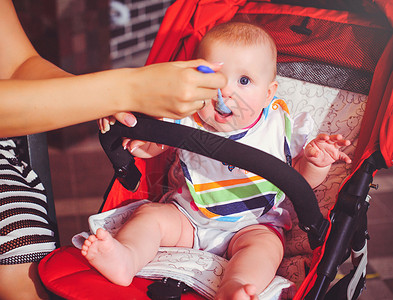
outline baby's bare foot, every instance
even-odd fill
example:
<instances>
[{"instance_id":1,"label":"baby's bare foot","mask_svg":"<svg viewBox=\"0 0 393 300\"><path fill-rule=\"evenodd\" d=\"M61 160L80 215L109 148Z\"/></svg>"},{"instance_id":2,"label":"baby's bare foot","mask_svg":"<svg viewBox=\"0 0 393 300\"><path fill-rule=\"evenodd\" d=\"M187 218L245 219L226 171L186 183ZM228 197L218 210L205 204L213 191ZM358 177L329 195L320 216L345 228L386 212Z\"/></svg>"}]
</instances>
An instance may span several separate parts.
<instances>
[{"instance_id":1,"label":"baby's bare foot","mask_svg":"<svg viewBox=\"0 0 393 300\"><path fill-rule=\"evenodd\" d=\"M233 280L234 281L228 281L222 284L219 289L216 295L215 299L218 300L256 300L259 298L256 294L256 288L254 285L248 284L243 284L237 281Z\"/></svg>"},{"instance_id":2,"label":"baby's bare foot","mask_svg":"<svg viewBox=\"0 0 393 300\"><path fill-rule=\"evenodd\" d=\"M131 283L135 273L132 254L130 253L130 249L126 247L112 237L110 233L100 227L95 234L97 235L90 235L88 239L86 239L82 247L81 252L89 262L93 266L103 275L109 280L118 285L127 286Z\"/></svg>"}]
</instances>

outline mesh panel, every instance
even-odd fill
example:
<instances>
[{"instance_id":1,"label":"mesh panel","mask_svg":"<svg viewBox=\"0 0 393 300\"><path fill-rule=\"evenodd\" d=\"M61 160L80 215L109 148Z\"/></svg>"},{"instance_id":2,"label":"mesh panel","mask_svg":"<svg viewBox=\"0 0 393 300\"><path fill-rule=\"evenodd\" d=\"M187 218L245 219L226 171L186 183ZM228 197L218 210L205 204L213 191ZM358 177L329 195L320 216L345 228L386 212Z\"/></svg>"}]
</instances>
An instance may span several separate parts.
<instances>
[{"instance_id":1,"label":"mesh panel","mask_svg":"<svg viewBox=\"0 0 393 300\"><path fill-rule=\"evenodd\" d=\"M367 94L375 67L392 33L391 29L381 28L372 28L364 26L336 22L293 15L257 14L244 15L240 14L235 19L246 19L261 26L271 34L277 45L278 59L279 64L278 69L280 75L286 76L321 84ZM294 32L294 26L301 31L310 35ZM307 69L310 65L313 69Z\"/></svg>"},{"instance_id":2,"label":"mesh panel","mask_svg":"<svg viewBox=\"0 0 393 300\"><path fill-rule=\"evenodd\" d=\"M372 79L372 73L340 67L320 63L310 62L292 62L287 63L277 63L277 74L284 77L288 77L321 85L340 89L362 94L368 95Z\"/></svg>"},{"instance_id":3,"label":"mesh panel","mask_svg":"<svg viewBox=\"0 0 393 300\"><path fill-rule=\"evenodd\" d=\"M375 0L311 0L313 1L307 0L271 0L272 3L285 4L302 6L320 8L326 9L337 10L350 11L365 14L370 14L375 15L379 17L381 16L381 11L379 10L378 6L375 2Z\"/></svg>"}]
</instances>

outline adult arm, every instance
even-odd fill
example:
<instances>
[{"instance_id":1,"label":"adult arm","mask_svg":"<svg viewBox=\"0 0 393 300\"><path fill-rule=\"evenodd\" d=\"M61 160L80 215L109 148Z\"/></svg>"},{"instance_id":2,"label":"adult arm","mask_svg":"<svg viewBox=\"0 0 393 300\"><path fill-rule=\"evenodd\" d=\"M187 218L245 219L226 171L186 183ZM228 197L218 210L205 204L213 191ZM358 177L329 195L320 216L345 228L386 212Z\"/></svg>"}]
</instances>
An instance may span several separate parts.
<instances>
[{"instance_id":1,"label":"adult arm","mask_svg":"<svg viewBox=\"0 0 393 300\"><path fill-rule=\"evenodd\" d=\"M83 75L73 76L40 57L27 38L19 22L11 0L2 0L0 4L0 97L1 101L0 116L2 121L0 125L0 137L23 135L55 129L96 119L125 111L136 111L158 117L180 118L193 113L202 107L201 100L213 98L216 93L216 89L225 86L225 77L221 74L202 74L194 69L201 64L212 65L202 60L183 62L163 63L140 68L111 70Z\"/></svg>"}]
</instances>

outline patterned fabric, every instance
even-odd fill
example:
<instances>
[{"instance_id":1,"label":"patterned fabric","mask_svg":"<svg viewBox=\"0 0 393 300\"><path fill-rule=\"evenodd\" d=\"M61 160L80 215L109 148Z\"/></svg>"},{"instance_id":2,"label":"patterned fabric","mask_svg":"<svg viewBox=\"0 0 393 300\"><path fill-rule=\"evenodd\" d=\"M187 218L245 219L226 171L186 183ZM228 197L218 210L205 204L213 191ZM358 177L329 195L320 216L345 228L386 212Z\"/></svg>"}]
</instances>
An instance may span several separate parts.
<instances>
[{"instance_id":1,"label":"patterned fabric","mask_svg":"<svg viewBox=\"0 0 393 300\"><path fill-rule=\"evenodd\" d=\"M44 187L35 172L25 163L19 160L16 154L16 144L10 139L0 139L0 264L16 264L34 262L38 261L50 252L55 249L55 243L54 232L47 215L47 202Z\"/></svg>"},{"instance_id":2,"label":"patterned fabric","mask_svg":"<svg viewBox=\"0 0 393 300\"><path fill-rule=\"evenodd\" d=\"M219 221L234 222L257 219L272 209L274 210L284 200L285 196L282 191L265 179L252 173L224 163L187 151L179 150L179 155L186 182L193 199L191 209L201 211L207 218ZM264 111L260 119L253 127L230 133L217 133L229 138L269 153L290 164L291 158L289 146L291 140L292 124L286 104L282 99L274 99ZM197 115L180 120L182 124L204 130ZM184 207L188 211L190 207Z\"/></svg>"},{"instance_id":3,"label":"patterned fabric","mask_svg":"<svg viewBox=\"0 0 393 300\"><path fill-rule=\"evenodd\" d=\"M291 115L294 119L303 112L307 112L312 118L314 125L313 129L309 135L308 141L316 137L318 133L335 134L342 134L344 138L350 140L351 144L342 150L352 159L358 142L359 131L367 101L367 96L365 95L288 78L277 76L277 80L279 83L279 88L276 94L279 97L285 97ZM289 279L294 282L298 287L303 281L306 274L305 266L310 267L312 258L312 251L309 245L306 233L299 228L297 217L293 207L289 202L285 201L281 206L290 213L293 226L291 230L286 232L286 239L285 255L277 274ZM346 177L350 174L352 166L341 161L335 162L329 172L328 176L322 184L315 188L315 192L322 214L326 217L330 208L333 206L336 200L339 188ZM294 145L292 139L291 147Z\"/></svg>"}]
</instances>

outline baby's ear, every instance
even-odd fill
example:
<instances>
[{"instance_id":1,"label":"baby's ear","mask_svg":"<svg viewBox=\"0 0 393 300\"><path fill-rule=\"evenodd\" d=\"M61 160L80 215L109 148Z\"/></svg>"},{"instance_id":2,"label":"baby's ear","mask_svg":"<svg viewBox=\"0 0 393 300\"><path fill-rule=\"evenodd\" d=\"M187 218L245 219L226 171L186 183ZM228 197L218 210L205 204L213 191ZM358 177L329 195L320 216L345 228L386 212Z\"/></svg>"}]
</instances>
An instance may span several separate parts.
<instances>
[{"instance_id":1,"label":"baby's ear","mask_svg":"<svg viewBox=\"0 0 393 300\"><path fill-rule=\"evenodd\" d=\"M276 81L272 81L269 85L269 86L266 97L266 101L267 105L271 102L277 90L278 86L278 82Z\"/></svg>"}]
</instances>

